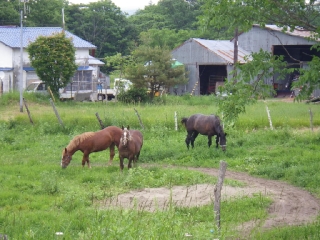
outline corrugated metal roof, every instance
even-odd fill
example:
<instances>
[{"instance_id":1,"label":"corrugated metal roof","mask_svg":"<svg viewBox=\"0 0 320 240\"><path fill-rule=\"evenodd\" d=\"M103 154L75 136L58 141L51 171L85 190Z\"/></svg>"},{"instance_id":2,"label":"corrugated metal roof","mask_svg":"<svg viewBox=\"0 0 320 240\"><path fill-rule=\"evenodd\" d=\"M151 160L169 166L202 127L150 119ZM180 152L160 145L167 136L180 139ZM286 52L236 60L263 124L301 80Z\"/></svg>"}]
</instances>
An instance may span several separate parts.
<instances>
[{"instance_id":1,"label":"corrugated metal roof","mask_svg":"<svg viewBox=\"0 0 320 240\"><path fill-rule=\"evenodd\" d=\"M304 30L304 29L300 27L296 27L291 33L290 28L288 28L288 31L283 31L283 28L275 25L265 25L265 29L281 32L285 32L284 33L289 35L294 36L305 38L313 37L313 36L315 33L311 31ZM253 26L263 28L258 24L253 25Z\"/></svg>"},{"instance_id":2,"label":"corrugated metal roof","mask_svg":"<svg viewBox=\"0 0 320 240\"><path fill-rule=\"evenodd\" d=\"M64 30L60 27L23 27L23 47L26 48L30 42L34 42L39 36L50 36L60 32ZM20 44L21 28L19 27L0 27L0 42L2 42L6 45L12 48L20 48ZM71 38L75 48L83 48L96 49L96 46L65 30L66 37Z\"/></svg>"},{"instance_id":3,"label":"corrugated metal roof","mask_svg":"<svg viewBox=\"0 0 320 240\"><path fill-rule=\"evenodd\" d=\"M192 39L197 42L201 45L225 60L229 63L233 64L234 60L234 44L228 40L208 40L196 38ZM238 62L242 63L246 63L245 56L249 57L250 53L240 47L238 47Z\"/></svg>"}]
</instances>

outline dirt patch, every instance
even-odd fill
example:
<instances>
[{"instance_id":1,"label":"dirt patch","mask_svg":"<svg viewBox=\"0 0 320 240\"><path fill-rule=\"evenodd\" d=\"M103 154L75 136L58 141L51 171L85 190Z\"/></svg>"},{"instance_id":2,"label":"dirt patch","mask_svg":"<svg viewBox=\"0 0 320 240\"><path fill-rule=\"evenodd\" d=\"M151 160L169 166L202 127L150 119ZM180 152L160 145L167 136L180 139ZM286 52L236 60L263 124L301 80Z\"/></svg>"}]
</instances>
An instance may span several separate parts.
<instances>
[{"instance_id":1,"label":"dirt patch","mask_svg":"<svg viewBox=\"0 0 320 240\"><path fill-rule=\"evenodd\" d=\"M252 177L245 173L235 172L226 170L226 178L237 180L245 183L247 187L237 187L223 186L222 195L223 199L246 195L250 196L255 193L266 195L273 199L273 203L268 210L269 216L263 224L257 223L250 222L242 225L241 228L248 230L254 228L256 224L260 224L264 228L269 228L290 225L300 225L312 222L316 219L320 210L320 201L308 192L302 189L295 187L283 182ZM208 204L214 202L214 185L204 184L200 184L187 187L183 186L174 186L171 190L167 188L147 188L137 191L131 191L128 193L122 194L113 199L107 199L104 203L104 207L112 207L133 208L135 205L139 210L153 211L157 209L161 210L165 210L170 206L170 202L180 206L198 206ZM199 171L212 176L218 176L218 169L206 168L189 168L187 169Z\"/></svg>"}]
</instances>

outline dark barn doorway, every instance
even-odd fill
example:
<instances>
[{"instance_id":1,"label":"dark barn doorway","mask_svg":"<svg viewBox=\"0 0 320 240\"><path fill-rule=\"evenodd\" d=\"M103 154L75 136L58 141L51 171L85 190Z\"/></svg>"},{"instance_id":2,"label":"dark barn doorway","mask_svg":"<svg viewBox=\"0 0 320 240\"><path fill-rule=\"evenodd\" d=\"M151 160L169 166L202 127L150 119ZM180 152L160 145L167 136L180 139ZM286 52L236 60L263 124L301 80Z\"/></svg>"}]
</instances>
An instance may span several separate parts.
<instances>
[{"instance_id":1,"label":"dark barn doorway","mask_svg":"<svg viewBox=\"0 0 320 240\"><path fill-rule=\"evenodd\" d=\"M218 86L223 85L224 82L227 77L227 66L225 65L199 65L199 70L200 90L200 95L204 95L215 94Z\"/></svg>"},{"instance_id":2,"label":"dark barn doorway","mask_svg":"<svg viewBox=\"0 0 320 240\"><path fill-rule=\"evenodd\" d=\"M299 61L308 62L312 60L312 56L316 55L316 56L320 57L320 53L315 49L311 49L312 45L284 45L286 46L278 45L273 45L273 55L283 56L285 61L289 64L287 68L298 69L301 67ZM278 97L292 96L293 91L292 86L293 82L299 79L299 71L294 71L290 74L288 74L281 78L277 76L274 76L274 80L273 85Z\"/></svg>"}]
</instances>

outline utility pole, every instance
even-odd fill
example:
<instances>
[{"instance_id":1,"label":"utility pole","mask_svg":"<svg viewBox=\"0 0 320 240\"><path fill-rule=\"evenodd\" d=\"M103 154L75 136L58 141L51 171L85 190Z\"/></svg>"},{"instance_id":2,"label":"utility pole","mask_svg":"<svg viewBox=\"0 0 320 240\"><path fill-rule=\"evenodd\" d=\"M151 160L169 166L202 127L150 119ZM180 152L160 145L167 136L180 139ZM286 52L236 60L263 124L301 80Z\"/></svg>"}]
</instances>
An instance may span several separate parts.
<instances>
[{"instance_id":1,"label":"utility pole","mask_svg":"<svg viewBox=\"0 0 320 240\"><path fill-rule=\"evenodd\" d=\"M237 75L237 72L236 65L238 61L238 27L235 27L234 38L234 60L233 64L234 76L233 74L234 79L234 83L238 82L237 81L236 79Z\"/></svg>"},{"instance_id":2,"label":"utility pole","mask_svg":"<svg viewBox=\"0 0 320 240\"><path fill-rule=\"evenodd\" d=\"M20 77L19 81L20 97L20 112L23 112L23 11L21 8L20 15ZM25 0L21 0L22 2Z\"/></svg>"}]
</instances>

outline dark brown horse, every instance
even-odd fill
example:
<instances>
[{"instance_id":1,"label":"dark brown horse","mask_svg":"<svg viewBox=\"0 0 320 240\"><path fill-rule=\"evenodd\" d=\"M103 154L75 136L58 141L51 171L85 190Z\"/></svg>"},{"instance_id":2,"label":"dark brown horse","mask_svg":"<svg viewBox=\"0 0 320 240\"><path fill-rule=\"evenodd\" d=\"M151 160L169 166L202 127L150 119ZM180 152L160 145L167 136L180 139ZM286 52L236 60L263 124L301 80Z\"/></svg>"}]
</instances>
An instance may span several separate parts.
<instances>
[{"instance_id":1,"label":"dark brown horse","mask_svg":"<svg viewBox=\"0 0 320 240\"><path fill-rule=\"evenodd\" d=\"M70 142L67 146L62 152L61 167L66 168L69 164L72 159L72 155L79 150L83 152L82 167L87 162L88 167L90 168L89 154L93 152L97 152L105 150L109 147L110 149L110 155L109 166L112 162L115 154L115 146L119 147L119 144L122 132L121 128L114 126L110 126L96 132L86 132L82 134L75 136Z\"/></svg>"},{"instance_id":2,"label":"dark brown horse","mask_svg":"<svg viewBox=\"0 0 320 240\"><path fill-rule=\"evenodd\" d=\"M194 142L199 133L202 135L207 135L208 137L208 146L210 147L212 144L212 136L216 135L216 145L217 149L218 147L219 142L221 147L224 152L226 149L226 133L224 133L223 128L221 125L220 117L213 115L194 114L196 115L193 115L188 118L182 118L181 122L186 128L187 132L187 136L185 141L187 145L188 150L189 148L190 141L191 143L192 149L194 146Z\"/></svg>"},{"instance_id":3,"label":"dark brown horse","mask_svg":"<svg viewBox=\"0 0 320 240\"><path fill-rule=\"evenodd\" d=\"M132 167L132 163L133 161L135 165L136 164L139 158L141 149L143 144L143 136L141 132L137 130L130 130L128 125L128 127L126 128L122 127L122 133L118 150L119 150L120 166L121 171L123 171L124 165L123 161L125 157L129 160L128 167L128 169Z\"/></svg>"}]
</instances>

